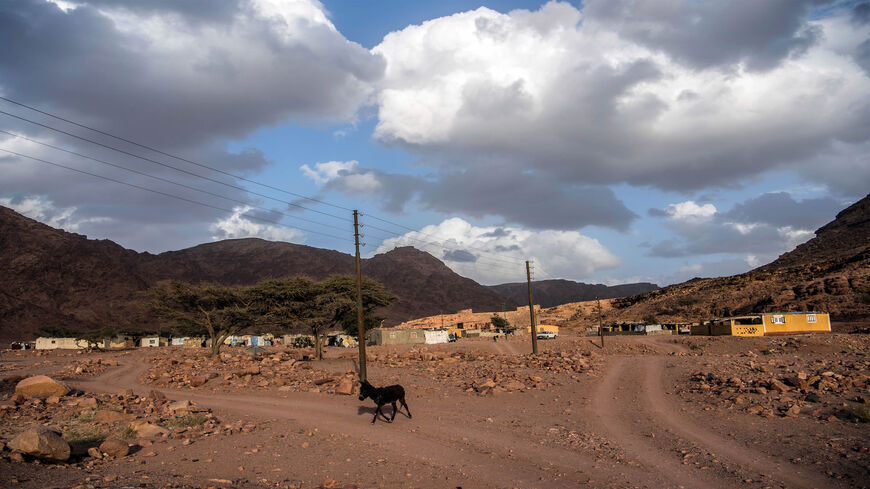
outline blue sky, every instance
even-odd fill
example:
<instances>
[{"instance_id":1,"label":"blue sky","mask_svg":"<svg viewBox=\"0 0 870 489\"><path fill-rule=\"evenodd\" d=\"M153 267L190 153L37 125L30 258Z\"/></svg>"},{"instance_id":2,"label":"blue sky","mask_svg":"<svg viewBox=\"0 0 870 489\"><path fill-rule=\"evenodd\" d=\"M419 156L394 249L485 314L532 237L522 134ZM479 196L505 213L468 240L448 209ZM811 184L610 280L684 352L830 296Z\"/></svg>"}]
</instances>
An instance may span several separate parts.
<instances>
[{"instance_id":1,"label":"blue sky","mask_svg":"<svg viewBox=\"0 0 870 489\"><path fill-rule=\"evenodd\" d=\"M0 64L0 162L0 203L48 224L143 251L160 252L225 238L260 237L352 252L348 209L362 209L367 256L407 244L426 250L463 275L488 284L523 280L525 259L536 262L536 279L557 278L613 284L645 280L663 285L695 277L740 273L770 261L805 240L870 187L870 2L697 2L692 0L553 2L234 0L132 3L115 0L14 0L0 4ZM51 114L158 149L159 153L59 120ZM161 192L155 193L106 180L100 176Z\"/></svg>"}]
</instances>

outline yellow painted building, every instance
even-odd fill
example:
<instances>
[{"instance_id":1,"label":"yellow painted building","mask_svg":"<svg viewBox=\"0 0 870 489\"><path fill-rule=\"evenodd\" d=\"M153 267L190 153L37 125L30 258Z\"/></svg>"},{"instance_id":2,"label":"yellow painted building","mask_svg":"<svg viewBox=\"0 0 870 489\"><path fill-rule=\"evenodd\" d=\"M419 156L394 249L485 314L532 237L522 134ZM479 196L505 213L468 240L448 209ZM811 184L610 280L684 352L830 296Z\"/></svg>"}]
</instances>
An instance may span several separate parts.
<instances>
[{"instance_id":1,"label":"yellow painted building","mask_svg":"<svg viewBox=\"0 0 870 489\"><path fill-rule=\"evenodd\" d=\"M692 326L691 335L707 335L716 336L721 335L744 336L767 336L818 333L830 333L831 329L829 314L816 312L787 312L783 313L763 313L755 315L716 319L707 323Z\"/></svg>"},{"instance_id":2,"label":"yellow painted building","mask_svg":"<svg viewBox=\"0 0 870 489\"><path fill-rule=\"evenodd\" d=\"M538 333L546 331L548 332L552 332L558 335L559 333L559 327L554 325L539 324L536 326L536 330ZM528 326L524 329L527 334L531 334L531 328L532 327Z\"/></svg>"}]
</instances>

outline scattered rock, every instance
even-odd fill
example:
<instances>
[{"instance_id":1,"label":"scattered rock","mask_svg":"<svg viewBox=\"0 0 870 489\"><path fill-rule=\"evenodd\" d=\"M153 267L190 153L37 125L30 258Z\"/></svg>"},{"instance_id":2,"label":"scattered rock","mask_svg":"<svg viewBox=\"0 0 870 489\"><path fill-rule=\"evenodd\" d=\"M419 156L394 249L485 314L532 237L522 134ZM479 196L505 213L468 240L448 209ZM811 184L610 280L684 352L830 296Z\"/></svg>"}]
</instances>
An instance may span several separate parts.
<instances>
[{"instance_id":1,"label":"scattered rock","mask_svg":"<svg viewBox=\"0 0 870 489\"><path fill-rule=\"evenodd\" d=\"M769 387L773 390L783 393L788 391L791 389L782 382L776 379L772 379L769 383Z\"/></svg>"},{"instance_id":2,"label":"scattered rock","mask_svg":"<svg viewBox=\"0 0 870 489\"><path fill-rule=\"evenodd\" d=\"M70 392L70 388L63 384L45 375L39 375L37 376L29 377L21 381L16 385L15 392L24 396L44 399L51 396L56 396L60 397L64 396Z\"/></svg>"},{"instance_id":3,"label":"scattered rock","mask_svg":"<svg viewBox=\"0 0 870 489\"><path fill-rule=\"evenodd\" d=\"M335 394L346 395L352 395L354 387L354 382L348 378L343 378L339 383L335 390Z\"/></svg>"},{"instance_id":4,"label":"scattered rock","mask_svg":"<svg viewBox=\"0 0 870 489\"><path fill-rule=\"evenodd\" d=\"M190 402L186 400L177 401L170 403L167 407L168 411L172 412L178 415L188 414L191 410L191 406Z\"/></svg>"},{"instance_id":5,"label":"scattered rock","mask_svg":"<svg viewBox=\"0 0 870 489\"><path fill-rule=\"evenodd\" d=\"M99 447L99 451L107 456L111 458L121 458L129 454L129 447L128 443L117 438L107 438Z\"/></svg>"},{"instance_id":6,"label":"scattered rock","mask_svg":"<svg viewBox=\"0 0 870 489\"><path fill-rule=\"evenodd\" d=\"M103 409L96 412L93 419L94 422L104 424L110 424L121 421L124 421L128 419L128 416L124 414L117 411L107 409Z\"/></svg>"},{"instance_id":7,"label":"scattered rock","mask_svg":"<svg viewBox=\"0 0 870 489\"><path fill-rule=\"evenodd\" d=\"M41 426L23 432L19 434L9 442L9 448L37 458L56 461L65 461L69 459L70 455L70 445L55 431L45 426Z\"/></svg>"},{"instance_id":8,"label":"scattered rock","mask_svg":"<svg viewBox=\"0 0 870 489\"><path fill-rule=\"evenodd\" d=\"M131 429L135 431L136 435L141 438L151 438L168 435L169 431L167 429L151 423L142 421L135 421L129 424Z\"/></svg>"}]
</instances>

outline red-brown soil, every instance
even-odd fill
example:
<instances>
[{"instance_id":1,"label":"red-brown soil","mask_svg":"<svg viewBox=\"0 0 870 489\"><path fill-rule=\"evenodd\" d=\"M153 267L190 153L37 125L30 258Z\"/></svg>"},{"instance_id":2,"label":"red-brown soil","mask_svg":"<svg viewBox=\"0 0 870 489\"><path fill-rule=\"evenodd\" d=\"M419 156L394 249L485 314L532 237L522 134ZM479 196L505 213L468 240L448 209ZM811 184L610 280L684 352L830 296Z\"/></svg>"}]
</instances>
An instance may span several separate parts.
<instances>
[{"instance_id":1,"label":"red-brown soil","mask_svg":"<svg viewBox=\"0 0 870 489\"><path fill-rule=\"evenodd\" d=\"M219 420L237 420L256 429L198 437L187 446L174 439L155 442L146 458L141 450L122 459L89 465L87 459L64 465L8 461L8 449L0 460L0 486L31 487L315 487L408 488L740 487L828 488L869 487L868 426L854 416L870 396L867 379L870 338L864 335L830 335L817 337L783 338L607 337L602 349L598 338L566 337L540 343L542 354L528 365L529 340L490 341L466 340L447 345L370 347L369 380L378 385L399 382L405 386L412 420L400 413L392 425L381 420L371 425L374 403L332 393L299 381L298 389L281 391L276 384L245 389L231 379L216 385L163 387L142 383L149 370L176 351L181 366L187 358L202 362L198 352L163 349L122 354L92 353L86 358L115 358L120 365L73 383L83 391L113 393L129 387L142 396L153 389L211 410ZM750 391L761 382L817 371L822 359L838 384L820 389L810 386L763 394ZM305 362L321 377L340 376L353 369L352 350L330 348L325 361ZM22 366L13 373L20 375L46 366L4 353L0 360ZM273 370L293 381L293 370L282 370L278 361L260 371ZM20 422L7 412L0 420L6 430ZM802 406L796 414L778 409L791 401ZM481 380L492 375L496 388L485 387ZM753 405L763 405L767 415L750 412ZM514 381L524 382L511 391L500 387ZM73 363L84 356L57 356ZM744 396L751 402L736 404L735 397ZM817 394L817 402L804 400L810 394ZM736 376L745 387L731 385ZM285 352L275 347L270 356Z\"/></svg>"}]
</instances>

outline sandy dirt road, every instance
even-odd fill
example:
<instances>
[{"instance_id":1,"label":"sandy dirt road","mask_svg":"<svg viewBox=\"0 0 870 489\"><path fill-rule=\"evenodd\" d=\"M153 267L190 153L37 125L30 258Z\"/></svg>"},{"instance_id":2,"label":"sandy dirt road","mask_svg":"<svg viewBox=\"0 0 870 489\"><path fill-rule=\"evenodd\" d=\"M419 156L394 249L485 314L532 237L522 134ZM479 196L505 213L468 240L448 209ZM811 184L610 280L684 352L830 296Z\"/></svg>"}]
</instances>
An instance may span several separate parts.
<instances>
[{"instance_id":1,"label":"sandy dirt road","mask_svg":"<svg viewBox=\"0 0 870 489\"><path fill-rule=\"evenodd\" d=\"M573 487L723 488L735 486L805 488L851 487L827 477L819 468L802 466L711 429L704 422L702 413L695 413L675 397L669 384L683 357L668 355L685 348L661 338L643 338L636 340L657 353L645 355L606 355L602 374L583 383L568 383L553 392L515 394L484 398L474 396L430 394L432 387L408 396L413 420L399 414L394 424L369 424L373 411L370 400L362 404L354 397L294 393L284 396L254 393L211 393L204 391L160 389L167 397L192 400L206 407L262 418L285 420L304 429L316 429L342 436L348 450L365 460L386 454L398 462L397 472L430 473L428 483L417 486L383 481L380 487L566 488ZM147 365L135 354L104 375L75 384L83 390L110 392L131 388L142 396L153 388L138 383ZM557 429L592 434L601 439L595 449L571 447L554 441L550 434ZM525 344L501 341L491 347L504 354L524 354ZM376 470L360 466L360 471ZM360 474L371 479L374 474Z\"/></svg>"}]
</instances>

